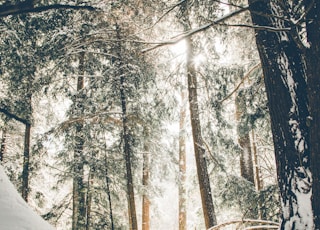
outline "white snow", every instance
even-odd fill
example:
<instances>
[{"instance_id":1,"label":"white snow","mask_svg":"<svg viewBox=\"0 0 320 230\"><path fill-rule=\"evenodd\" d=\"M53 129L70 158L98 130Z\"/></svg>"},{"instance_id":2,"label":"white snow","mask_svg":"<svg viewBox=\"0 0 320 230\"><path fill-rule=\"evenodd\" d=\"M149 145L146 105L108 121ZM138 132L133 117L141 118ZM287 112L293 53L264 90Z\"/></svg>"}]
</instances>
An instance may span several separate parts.
<instances>
[{"instance_id":1,"label":"white snow","mask_svg":"<svg viewBox=\"0 0 320 230\"><path fill-rule=\"evenodd\" d=\"M51 226L32 210L19 194L11 182L10 182L1 165L0 166L0 216L1 230L51 230L55 229Z\"/></svg>"}]
</instances>

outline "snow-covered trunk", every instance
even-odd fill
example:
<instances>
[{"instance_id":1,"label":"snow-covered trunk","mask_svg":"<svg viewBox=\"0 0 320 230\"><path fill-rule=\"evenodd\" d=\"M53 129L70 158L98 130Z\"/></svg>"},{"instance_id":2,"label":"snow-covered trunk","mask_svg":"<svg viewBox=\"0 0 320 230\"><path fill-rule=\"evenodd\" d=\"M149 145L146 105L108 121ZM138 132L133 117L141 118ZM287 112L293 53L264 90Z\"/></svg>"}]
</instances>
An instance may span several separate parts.
<instances>
[{"instance_id":1,"label":"snow-covered trunk","mask_svg":"<svg viewBox=\"0 0 320 230\"><path fill-rule=\"evenodd\" d=\"M312 186L312 203L315 229L320 229L320 108L319 104L320 100L320 19L319 21L320 13L320 5L319 1L305 0L305 8L308 9L306 17L307 21L307 37L309 45L309 48L306 53L307 73L309 108L310 115L309 120L309 141L310 139L309 147L311 156Z\"/></svg>"},{"instance_id":2,"label":"snow-covered trunk","mask_svg":"<svg viewBox=\"0 0 320 230\"><path fill-rule=\"evenodd\" d=\"M282 5L286 3L274 0L263 1L250 0L252 21L258 26L262 26L279 29L278 32L272 32L266 29L256 30L256 40L262 64L266 89L268 98L274 144L279 186L282 205L282 218L281 229L313 229L314 227L311 200L312 188L311 190L312 176L310 168L310 154L309 150L307 121L308 113L306 78L304 59L301 51L291 36L291 32L284 30L290 26L283 18Z\"/></svg>"},{"instance_id":3,"label":"snow-covered trunk","mask_svg":"<svg viewBox=\"0 0 320 230\"><path fill-rule=\"evenodd\" d=\"M194 150L195 154L198 179L200 189L200 193L202 202L202 206L205 222L206 228L209 229L217 224L213 201L212 198L211 188L207 166L207 161L208 153L203 140L202 136L200 120L199 111L197 91L197 79L195 65L193 61L193 47L191 38L186 38L187 52L187 73L188 83L189 103L190 115L192 131Z\"/></svg>"}]
</instances>

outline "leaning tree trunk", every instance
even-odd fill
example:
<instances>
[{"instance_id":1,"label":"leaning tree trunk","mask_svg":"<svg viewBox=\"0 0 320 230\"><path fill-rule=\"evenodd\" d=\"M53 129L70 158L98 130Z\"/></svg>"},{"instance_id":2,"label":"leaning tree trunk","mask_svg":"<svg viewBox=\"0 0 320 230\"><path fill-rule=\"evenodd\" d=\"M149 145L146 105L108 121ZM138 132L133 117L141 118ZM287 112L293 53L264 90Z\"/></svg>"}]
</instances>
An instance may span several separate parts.
<instances>
[{"instance_id":1,"label":"leaning tree trunk","mask_svg":"<svg viewBox=\"0 0 320 230\"><path fill-rule=\"evenodd\" d=\"M262 1L250 0L249 2L253 23L258 26L262 26L279 29L278 32L265 30L256 30L256 41L262 65L269 106L274 145L279 187L280 191L282 206L282 218L281 229L313 229L313 218L311 200L311 185L312 177L310 167L310 157L307 120L308 114L307 93L306 78L304 60L300 50L294 40L291 34L295 31L294 27L290 32L286 32L284 28L290 28L290 24L286 21L282 19L284 17L283 6L289 9L288 2L272 0Z\"/></svg>"},{"instance_id":2,"label":"leaning tree trunk","mask_svg":"<svg viewBox=\"0 0 320 230\"><path fill-rule=\"evenodd\" d=\"M307 28L307 39L310 46L306 53L307 73L308 91L309 109L310 115L309 119L310 123L309 125L310 135L309 147L311 156L312 188L312 204L314 219L314 225L315 229L320 229L320 159L320 108L319 104L320 100L320 34L320 6L319 1L305 0L305 8L308 9L306 14Z\"/></svg>"},{"instance_id":3,"label":"leaning tree trunk","mask_svg":"<svg viewBox=\"0 0 320 230\"><path fill-rule=\"evenodd\" d=\"M208 171L207 166L207 158L208 154L202 138L199 112L197 90L197 82L196 71L195 66L193 61L193 47L191 38L186 38L187 52L187 69L188 87L189 97L190 115L194 148L198 178L202 203L202 207L205 221L205 224L207 229L217 224L213 202Z\"/></svg>"}]
</instances>

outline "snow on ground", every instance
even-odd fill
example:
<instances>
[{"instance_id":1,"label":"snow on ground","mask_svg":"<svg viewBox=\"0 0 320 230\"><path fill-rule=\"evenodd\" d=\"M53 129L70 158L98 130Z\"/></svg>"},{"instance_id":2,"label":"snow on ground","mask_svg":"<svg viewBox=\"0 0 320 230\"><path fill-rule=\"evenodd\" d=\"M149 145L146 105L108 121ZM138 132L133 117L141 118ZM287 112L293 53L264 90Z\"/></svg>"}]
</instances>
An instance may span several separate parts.
<instances>
[{"instance_id":1,"label":"snow on ground","mask_svg":"<svg viewBox=\"0 0 320 230\"><path fill-rule=\"evenodd\" d=\"M0 166L0 229L3 230L51 230L55 229L51 226L32 210L19 194L11 182L10 182L1 165Z\"/></svg>"}]
</instances>

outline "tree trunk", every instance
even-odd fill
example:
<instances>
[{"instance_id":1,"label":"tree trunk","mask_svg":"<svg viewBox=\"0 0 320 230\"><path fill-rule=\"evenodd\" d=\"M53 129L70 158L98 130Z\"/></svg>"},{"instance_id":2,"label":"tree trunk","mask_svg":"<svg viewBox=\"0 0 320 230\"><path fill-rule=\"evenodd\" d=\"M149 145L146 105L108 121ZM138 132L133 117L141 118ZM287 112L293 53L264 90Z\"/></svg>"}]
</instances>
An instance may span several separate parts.
<instances>
[{"instance_id":1,"label":"tree trunk","mask_svg":"<svg viewBox=\"0 0 320 230\"><path fill-rule=\"evenodd\" d=\"M27 202L28 202L29 188L29 175L30 157L30 148L31 130L31 125L29 124L25 124L24 146L23 158L23 162L22 181L22 198Z\"/></svg>"},{"instance_id":2,"label":"tree trunk","mask_svg":"<svg viewBox=\"0 0 320 230\"><path fill-rule=\"evenodd\" d=\"M240 168L241 176L245 179L249 181L254 185L254 177L253 164L251 147L251 143L250 139L249 130L247 127L243 128L240 128L243 126L239 125L237 130L238 134L238 142L242 150L240 157ZM246 111L245 107L245 103L241 103L244 101L241 97L239 93L238 95L235 102L236 106L236 119L238 123L239 123L242 116Z\"/></svg>"},{"instance_id":3,"label":"tree trunk","mask_svg":"<svg viewBox=\"0 0 320 230\"><path fill-rule=\"evenodd\" d=\"M201 131L201 127L199 113L197 93L197 80L195 66L193 62L193 46L191 38L186 38L187 54L187 69L188 87L189 97L190 115L194 148L196 161L197 171L199 184L202 203L202 207L205 221L205 224L207 229L217 224L213 202L208 171L207 166L207 158L208 154L203 142Z\"/></svg>"},{"instance_id":4,"label":"tree trunk","mask_svg":"<svg viewBox=\"0 0 320 230\"><path fill-rule=\"evenodd\" d=\"M109 214L111 225L111 230L114 230L113 212L112 209L112 202L111 198L110 183L108 173L108 163L107 152L105 155L105 171L106 179L107 193L109 205Z\"/></svg>"},{"instance_id":5,"label":"tree trunk","mask_svg":"<svg viewBox=\"0 0 320 230\"><path fill-rule=\"evenodd\" d=\"M255 25L281 29L283 30L278 32L273 32L266 30L256 30L256 41L262 65L269 106L274 145L279 187L282 205L282 218L281 229L313 229L313 217L311 201L311 186L312 176L310 168L310 159L308 131L307 123L308 111L304 58L292 35L296 29L291 30L290 33L283 29L292 26L286 21L281 19L284 15L282 3L288 9L291 7L284 1L279 2L274 0L263 1L249 0L252 20Z\"/></svg>"},{"instance_id":6,"label":"tree trunk","mask_svg":"<svg viewBox=\"0 0 320 230\"><path fill-rule=\"evenodd\" d=\"M116 63L118 70L119 80L121 108L122 110L122 118L123 146L125 161L126 170L127 190L128 206L129 222L130 230L136 230L138 229L136 213L135 200L133 180L132 169L132 159L131 161L132 153L132 132L130 128L128 123L127 112L127 106L126 91L125 93L126 87L126 82L125 75L123 71L123 67L122 52L121 54L122 49L121 40L122 40L120 28L117 24L116 27L118 43L116 52L118 57Z\"/></svg>"},{"instance_id":7,"label":"tree trunk","mask_svg":"<svg viewBox=\"0 0 320 230\"><path fill-rule=\"evenodd\" d=\"M308 94L310 116L308 119L310 123L309 129L310 133L309 140L309 146L311 157L312 187L312 198L311 196L314 219L314 225L315 229L320 229L320 159L320 108L319 104L320 100L320 34L320 23L319 19L320 15L320 8L319 1L305 0L305 8L308 9L306 16L307 26L307 39L310 46L306 53L307 72Z\"/></svg>"},{"instance_id":8,"label":"tree trunk","mask_svg":"<svg viewBox=\"0 0 320 230\"><path fill-rule=\"evenodd\" d=\"M1 145L0 148L0 161L3 162L5 153L6 152L6 148L7 134L7 128L4 128L2 131Z\"/></svg>"},{"instance_id":9,"label":"tree trunk","mask_svg":"<svg viewBox=\"0 0 320 230\"><path fill-rule=\"evenodd\" d=\"M252 142L253 158L253 162L255 170L254 169L255 174L254 175L256 191L260 191L262 188L263 187L262 182L260 178L260 170L258 158L257 145L256 147L255 133L253 129L251 130L252 138Z\"/></svg>"},{"instance_id":10,"label":"tree trunk","mask_svg":"<svg viewBox=\"0 0 320 230\"><path fill-rule=\"evenodd\" d=\"M88 177L87 189L86 200L86 230L88 230L90 229L91 221L91 216L92 198L92 190L91 192L93 185L94 176L94 172L95 170L93 166L90 169Z\"/></svg>"},{"instance_id":11,"label":"tree trunk","mask_svg":"<svg viewBox=\"0 0 320 230\"><path fill-rule=\"evenodd\" d=\"M85 229L86 219L85 196L85 187L83 179L84 179L84 159L83 155L84 147L84 142L83 125L81 121L76 124L76 130L74 158L74 162L73 195L73 202L72 225L73 230ZM76 111L77 115L81 115L84 109L83 100L84 100L84 96L82 91L84 87L84 52L80 53L79 66L79 74L77 82L77 89L78 95L75 102L76 104Z\"/></svg>"},{"instance_id":12,"label":"tree trunk","mask_svg":"<svg viewBox=\"0 0 320 230\"><path fill-rule=\"evenodd\" d=\"M143 187L142 214L142 230L149 230L150 228L150 201L148 196L149 186L149 176L150 172L149 159L150 152L149 133L150 132L148 127L144 127L144 141L143 164L143 170L142 183Z\"/></svg>"},{"instance_id":13,"label":"tree trunk","mask_svg":"<svg viewBox=\"0 0 320 230\"><path fill-rule=\"evenodd\" d=\"M122 109L123 134L125 160L126 170L127 188L128 204L129 220L130 230L137 230L137 223L136 212L135 203L134 188L133 184L132 167L132 162L131 158L132 152L132 135L128 122L126 110L127 110L127 105L124 88L125 88L125 80L123 75L121 75L120 80L120 93Z\"/></svg>"},{"instance_id":14,"label":"tree trunk","mask_svg":"<svg viewBox=\"0 0 320 230\"><path fill-rule=\"evenodd\" d=\"M184 88L185 87L183 83L182 82L181 93L181 101L182 103L180 107L180 111L179 132L179 230L185 230L187 229L186 220L186 211L187 213L186 206L186 139L185 141L186 135L186 107L187 93Z\"/></svg>"}]
</instances>

